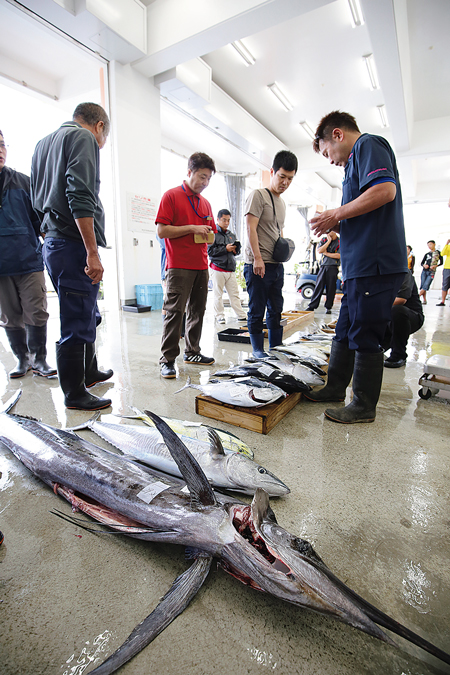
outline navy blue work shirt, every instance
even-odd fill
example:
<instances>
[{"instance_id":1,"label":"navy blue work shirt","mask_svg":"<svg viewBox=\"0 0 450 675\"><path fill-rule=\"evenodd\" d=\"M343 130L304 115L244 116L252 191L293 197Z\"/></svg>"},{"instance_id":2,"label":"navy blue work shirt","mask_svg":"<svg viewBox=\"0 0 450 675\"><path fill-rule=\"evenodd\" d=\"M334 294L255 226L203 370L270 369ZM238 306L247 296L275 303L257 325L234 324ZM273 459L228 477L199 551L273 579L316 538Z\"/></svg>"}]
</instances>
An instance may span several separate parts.
<instances>
[{"instance_id":1,"label":"navy blue work shirt","mask_svg":"<svg viewBox=\"0 0 450 675\"><path fill-rule=\"evenodd\" d=\"M340 249L343 280L371 276L408 272L401 189L395 156L388 142L382 137L369 134L362 134L355 143L345 169L342 204L346 204L356 199L367 189L380 182L394 182L396 186L396 196L394 200L368 213L340 221Z\"/></svg>"}]
</instances>

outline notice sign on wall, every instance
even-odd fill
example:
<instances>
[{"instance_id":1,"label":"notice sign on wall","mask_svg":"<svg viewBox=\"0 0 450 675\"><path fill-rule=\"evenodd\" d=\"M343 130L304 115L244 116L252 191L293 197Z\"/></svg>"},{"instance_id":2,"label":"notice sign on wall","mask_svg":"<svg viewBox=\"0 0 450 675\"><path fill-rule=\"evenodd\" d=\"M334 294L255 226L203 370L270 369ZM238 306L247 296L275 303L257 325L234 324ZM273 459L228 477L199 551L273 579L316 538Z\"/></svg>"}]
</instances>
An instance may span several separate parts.
<instances>
[{"instance_id":1,"label":"notice sign on wall","mask_svg":"<svg viewBox=\"0 0 450 675\"><path fill-rule=\"evenodd\" d=\"M127 192L127 229L134 232L155 233L156 201L148 197Z\"/></svg>"}]
</instances>

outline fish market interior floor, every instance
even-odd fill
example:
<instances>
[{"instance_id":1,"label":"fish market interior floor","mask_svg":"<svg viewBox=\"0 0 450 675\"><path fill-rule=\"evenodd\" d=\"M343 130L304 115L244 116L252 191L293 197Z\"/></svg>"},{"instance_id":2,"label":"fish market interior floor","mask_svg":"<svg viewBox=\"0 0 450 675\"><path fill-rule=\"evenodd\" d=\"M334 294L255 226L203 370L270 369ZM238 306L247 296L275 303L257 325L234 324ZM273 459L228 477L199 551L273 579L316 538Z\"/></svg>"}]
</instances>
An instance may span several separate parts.
<instances>
[{"instance_id":1,"label":"fish market interior floor","mask_svg":"<svg viewBox=\"0 0 450 675\"><path fill-rule=\"evenodd\" d=\"M410 339L407 367L385 371L376 421L372 424L340 425L323 418L324 405L302 401L266 436L218 422L217 426L237 434L254 450L256 460L288 484L292 494L270 501L279 523L289 531L310 541L333 572L368 601L447 652L450 647L450 443L450 401L441 398L419 399L419 381L426 359L434 353L450 355L450 302L439 308L440 290L429 293L424 327ZM82 675L115 650L156 605L178 575L189 566L180 547L141 542L124 537L91 534L50 514L55 508L70 514L70 506L29 473L4 447L0 447L0 529L6 537L0 549L1 637L0 672L4 675ZM215 566L204 585L185 612L120 672L136 675L159 673L191 675L251 675L263 673L341 675L382 674L416 675L450 673L449 667L396 636L397 649L336 621L285 603L246 587ZM131 414L130 405L184 420L212 422L195 414L195 389L175 393L190 375L193 382L205 382L217 368L244 361L251 346L218 341L213 316L210 292L202 339L202 353L216 357L212 368L185 365L179 356L177 380L161 380L158 367L162 318L160 310L139 314L118 311L101 301L103 321L98 330L97 348L100 366L114 368L114 378L92 391L113 399L112 413ZM30 375L10 382L7 374L15 364L3 330L0 334L0 395L3 403L20 387L24 392L15 410L58 427L74 426L87 420L90 414L65 410L58 382ZM54 343L59 335L57 297L49 295L49 364L55 365ZM306 308L298 293L285 291L285 309ZM330 318L321 307L315 314L318 323L338 317L338 301ZM238 327L227 308L227 326ZM80 434L102 445L90 431Z\"/></svg>"}]
</instances>

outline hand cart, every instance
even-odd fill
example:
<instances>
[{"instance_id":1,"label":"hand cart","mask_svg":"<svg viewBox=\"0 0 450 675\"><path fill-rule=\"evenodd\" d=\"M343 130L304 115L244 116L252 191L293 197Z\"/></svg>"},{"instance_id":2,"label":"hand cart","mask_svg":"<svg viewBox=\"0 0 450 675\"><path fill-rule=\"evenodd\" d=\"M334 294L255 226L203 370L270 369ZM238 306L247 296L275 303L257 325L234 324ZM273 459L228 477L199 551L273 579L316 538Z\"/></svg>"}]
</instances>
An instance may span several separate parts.
<instances>
[{"instance_id":1,"label":"hand cart","mask_svg":"<svg viewBox=\"0 0 450 675\"><path fill-rule=\"evenodd\" d=\"M425 400L429 399L432 395L438 395L441 391L444 398L450 398L450 394L444 392L450 392L450 356L435 354L426 361L424 372L418 383L422 386L418 393L419 397Z\"/></svg>"}]
</instances>

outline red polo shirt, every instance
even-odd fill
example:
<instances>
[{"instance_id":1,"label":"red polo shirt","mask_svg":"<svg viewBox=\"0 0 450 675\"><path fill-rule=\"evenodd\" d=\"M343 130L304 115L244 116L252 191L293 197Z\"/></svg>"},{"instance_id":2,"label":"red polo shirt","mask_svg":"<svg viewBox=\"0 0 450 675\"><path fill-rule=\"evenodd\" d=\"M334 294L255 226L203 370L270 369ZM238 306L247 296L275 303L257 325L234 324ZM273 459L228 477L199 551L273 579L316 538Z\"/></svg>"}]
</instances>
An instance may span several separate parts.
<instances>
[{"instance_id":1,"label":"red polo shirt","mask_svg":"<svg viewBox=\"0 0 450 675\"><path fill-rule=\"evenodd\" d=\"M209 225L215 233L216 228L210 204L204 197L193 193L187 184L183 181L183 186L179 186L164 193L159 206L156 223L175 226L192 225ZM207 250L207 243L201 244L195 243L193 233L174 239L165 238L166 258L166 269L174 268L200 270L207 269L208 265Z\"/></svg>"}]
</instances>

